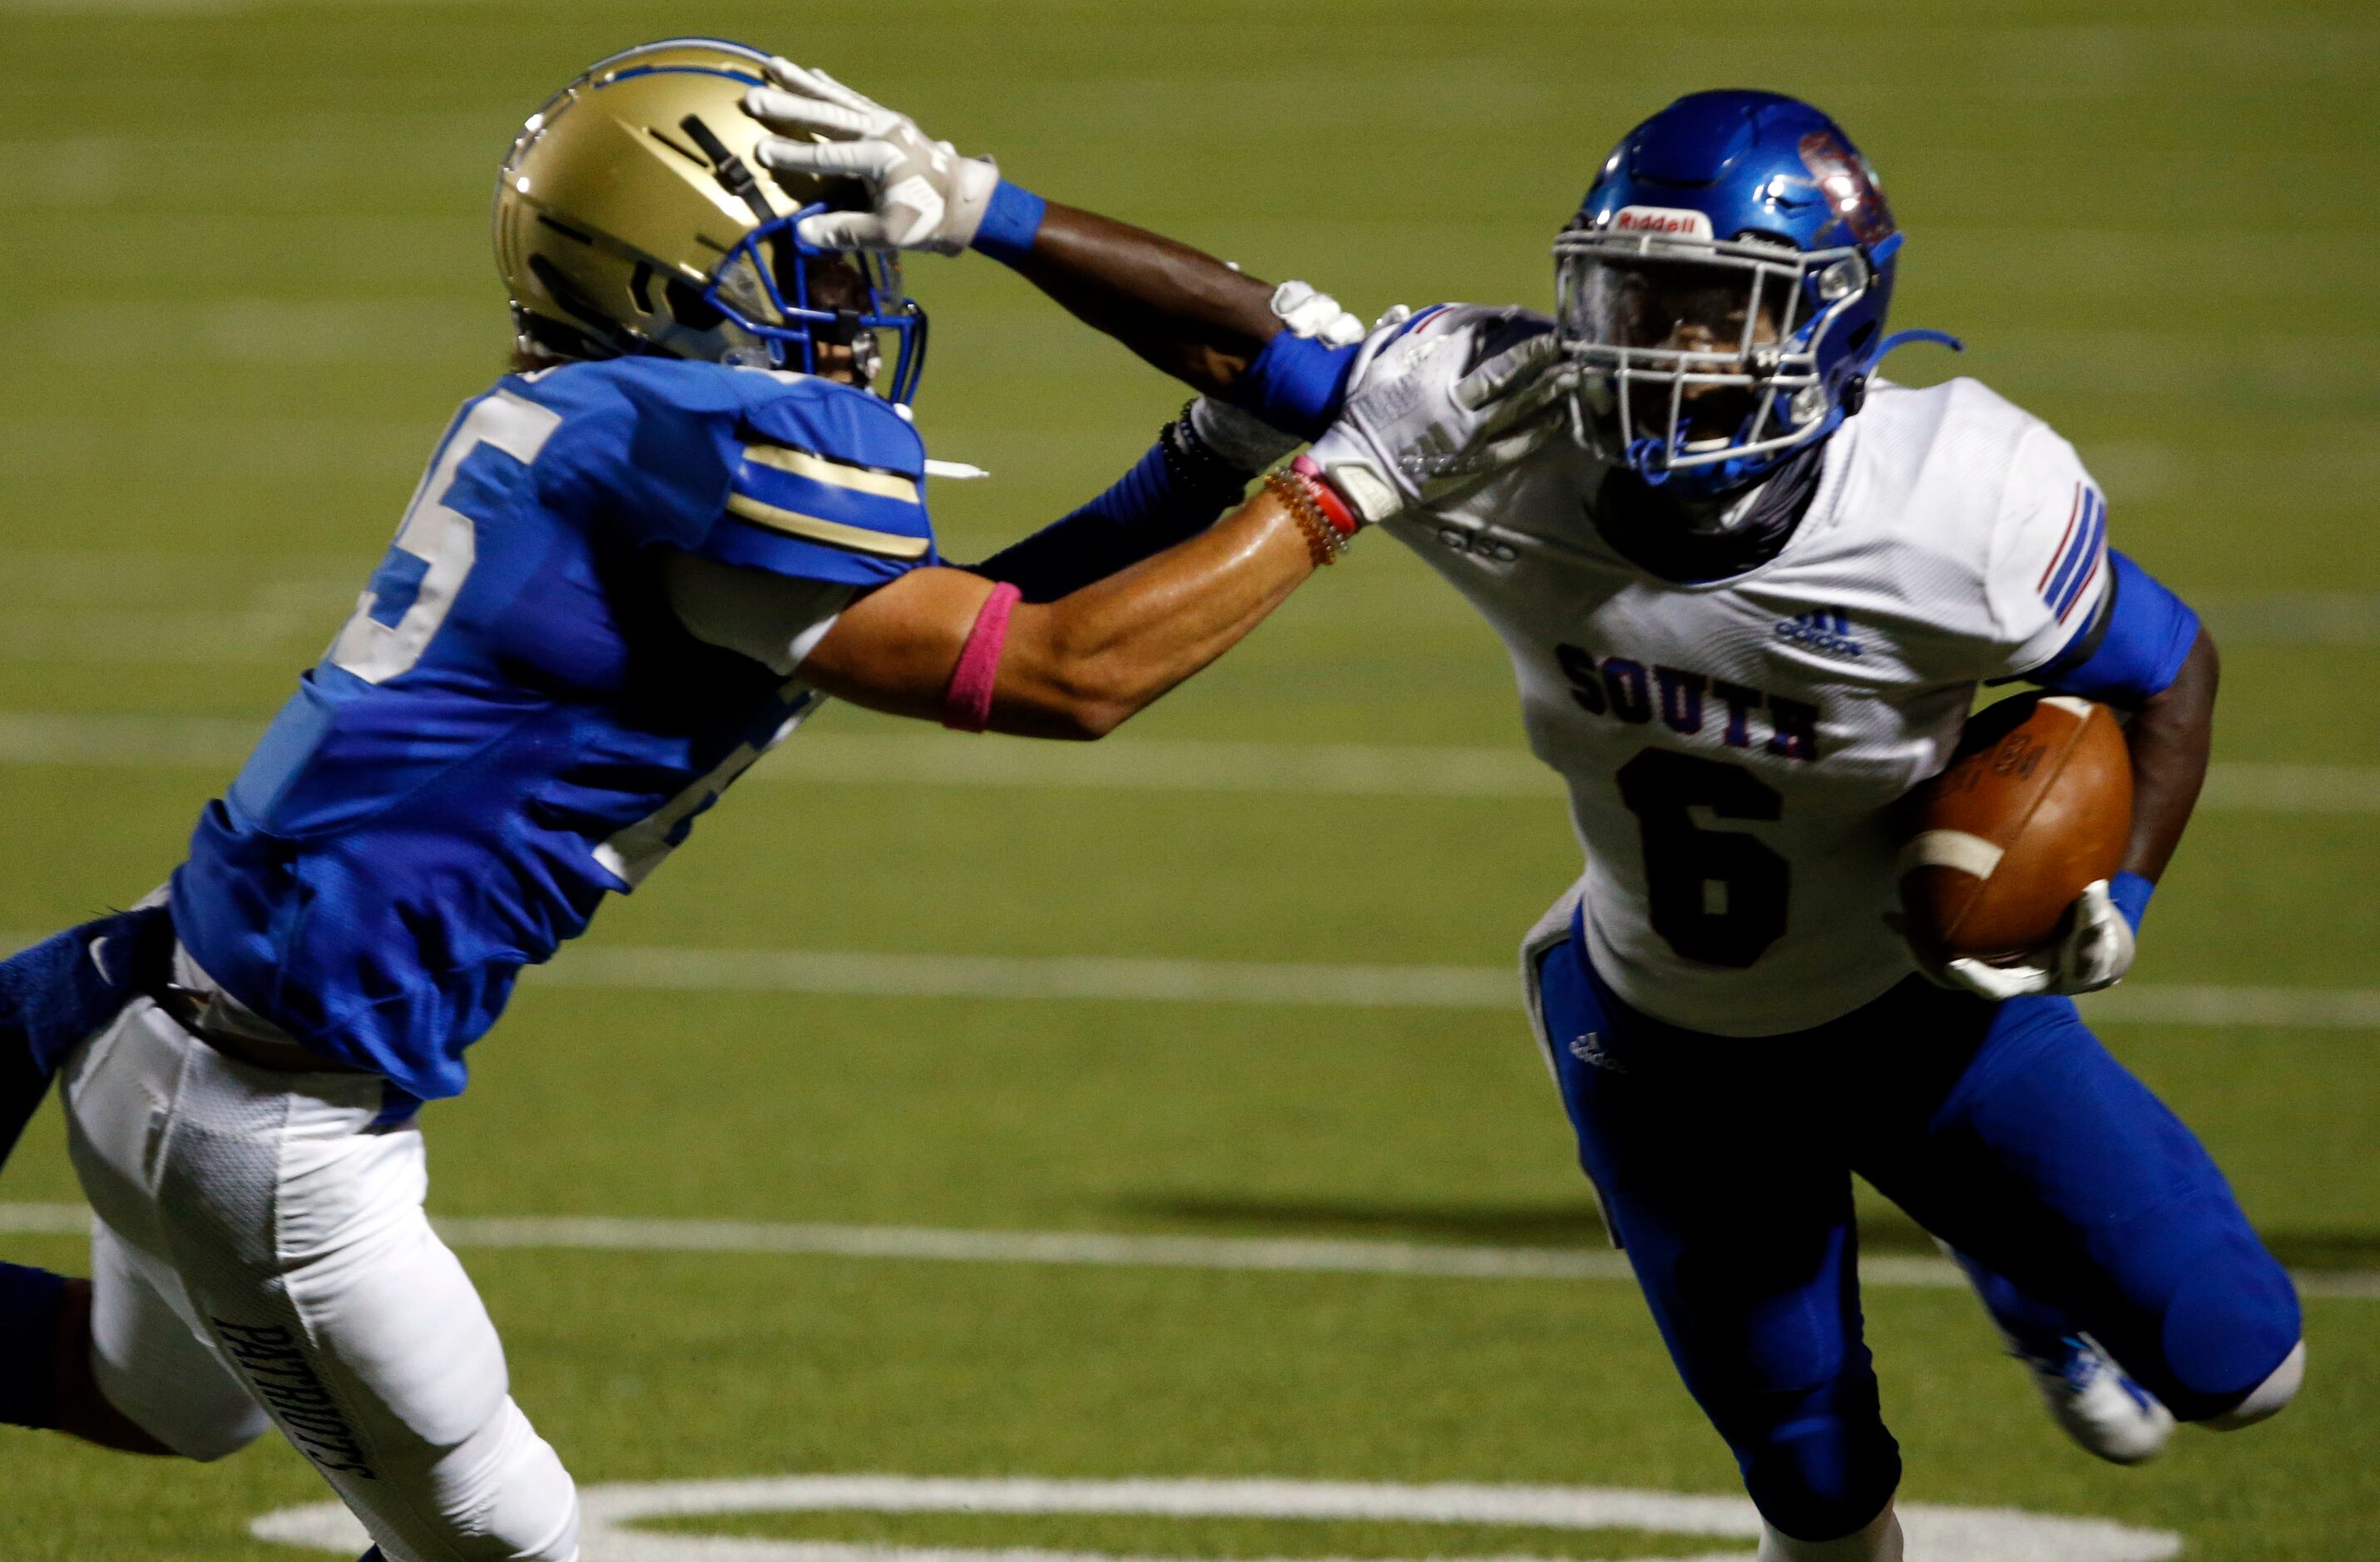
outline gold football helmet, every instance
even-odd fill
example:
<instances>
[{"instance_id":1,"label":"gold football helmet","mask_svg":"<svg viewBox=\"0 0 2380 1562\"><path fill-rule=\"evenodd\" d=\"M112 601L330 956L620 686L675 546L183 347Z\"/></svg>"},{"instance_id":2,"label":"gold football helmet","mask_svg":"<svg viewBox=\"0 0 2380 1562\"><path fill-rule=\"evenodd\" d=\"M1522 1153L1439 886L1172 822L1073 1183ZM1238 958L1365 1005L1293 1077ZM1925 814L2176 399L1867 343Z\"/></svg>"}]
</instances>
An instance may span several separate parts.
<instances>
[{"instance_id":1,"label":"gold football helmet","mask_svg":"<svg viewBox=\"0 0 2380 1562\"><path fill-rule=\"evenodd\" d=\"M740 109L744 92L763 83L764 53L711 39L674 39L637 47L599 61L528 120L501 169L492 220L494 247L523 350L544 357L595 358L647 354L818 372L821 347L847 349L864 384L879 378L885 333L899 343L883 394L903 405L911 400L924 362L926 315L903 291L898 258L891 252L835 254L801 242L794 229L797 218L847 203L848 183L759 168L750 154L768 132Z\"/></svg>"}]
</instances>

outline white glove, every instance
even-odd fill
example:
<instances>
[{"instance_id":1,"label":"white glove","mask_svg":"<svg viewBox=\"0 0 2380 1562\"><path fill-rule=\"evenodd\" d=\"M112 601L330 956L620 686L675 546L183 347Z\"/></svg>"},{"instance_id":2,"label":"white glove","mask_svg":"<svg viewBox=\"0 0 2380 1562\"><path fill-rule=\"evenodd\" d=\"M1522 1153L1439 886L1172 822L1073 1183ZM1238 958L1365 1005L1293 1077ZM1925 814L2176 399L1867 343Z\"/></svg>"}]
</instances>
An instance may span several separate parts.
<instances>
[{"instance_id":1,"label":"white glove","mask_svg":"<svg viewBox=\"0 0 2380 1562\"><path fill-rule=\"evenodd\" d=\"M1463 373L1457 366L1475 345L1475 331L1466 322L1438 330L1434 321L1389 340L1411 312L1391 309L1363 351L1338 420L1314 444L1311 455L1366 521L1375 523L1485 479L1524 460L1560 430L1559 421L1545 416L1570 382L1552 331L1533 336Z\"/></svg>"},{"instance_id":2,"label":"white glove","mask_svg":"<svg viewBox=\"0 0 2380 1562\"><path fill-rule=\"evenodd\" d=\"M1367 333L1360 318L1344 309L1332 296L1319 292L1303 281L1293 280L1281 284L1269 302L1271 311L1294 336L1320 340L1326 346L1336 348L1353 345L1364 340ZM1408 309L1400 319L1410 317Z\"/></svg>"},{"instance_id":3,"label":"white glove","mask_svg":"<svg viewBox=\"0 0 2380 1562\"><path fill-rule=\"evenodd\" d=\"M990 159L963 157L946 141L931 141L910 117L881 105L819 71L810 71L781 57L771 60L766 72L777 88L754 88L743 99L745 112L776 133L755 151L756 160L774 171L857 179L868 189L871 210L815 214L798 224L798 236L808 243L832 249L925 249L946 255L961 254L974 238L1000 179Z\"/></svg>"},{"instance_id":4,"label":"white glove","mask_svg":"<svg viewBox=\"0 0 2380 1562\"><path fill-rule=\"evenodd\" d=\"M1969 958L1953 959L1937 968L1921 960L1928 975L1941 985L1966 990L1994 1001L2034 994L2082 994L2113 987L2128 973L2136 953L2136 938L2131 925L2110 898L2108 880L2089 883L2069 910L2066 931L2058 939L2020 963L1999 964Z\"/></svg>"},{"instance_id":5,"label":"white glove","mask_svg":"<svg viewBox=\"0 0 2380 1562\"><path fill-rule=\"evenodd\" d=\"M1253 414L1203 394L1191 404L1188 415L1196 438L1237 469L1252 475L1266 470L1304 442L1297 436L1278 430ZM1271 310L1292 335L1317 340L1330 347L1344 347L1361 341L1366 333L1360 319L1342 308L1336 299L1300 280L1282 283L1269 300Z\"/></svg>"}]
</instances>

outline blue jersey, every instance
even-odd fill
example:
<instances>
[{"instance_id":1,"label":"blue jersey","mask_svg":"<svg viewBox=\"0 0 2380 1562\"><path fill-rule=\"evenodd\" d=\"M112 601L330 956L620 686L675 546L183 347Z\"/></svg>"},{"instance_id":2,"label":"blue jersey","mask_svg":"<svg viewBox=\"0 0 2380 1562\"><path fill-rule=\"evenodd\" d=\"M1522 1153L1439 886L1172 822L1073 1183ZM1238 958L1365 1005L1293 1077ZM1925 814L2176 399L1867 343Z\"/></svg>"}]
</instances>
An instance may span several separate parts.
<instances>
[{"instance_id":1,"label":"blue jersey","mask_svg":"<svg viewBox=\"0 0 2380 1562\"><path fill-rule=\"evenodd\" d=\"M502 1011L518 971L584 930L604 893L632 890L738 774L803 719L820 696L750 659L698 641L676 621L662 585L667 550L805 579L870 587L934 560L918 436L886 401L819 378L641 357L507 377L462 408L435 454L392 547L323 660L309 672L225 795L207 807L173 885L173 921L193 957L232 996L322 1055L376 1072L422 1100L454 1095L465 1085L464 1050Z\"/></svg>"}]
</instances>

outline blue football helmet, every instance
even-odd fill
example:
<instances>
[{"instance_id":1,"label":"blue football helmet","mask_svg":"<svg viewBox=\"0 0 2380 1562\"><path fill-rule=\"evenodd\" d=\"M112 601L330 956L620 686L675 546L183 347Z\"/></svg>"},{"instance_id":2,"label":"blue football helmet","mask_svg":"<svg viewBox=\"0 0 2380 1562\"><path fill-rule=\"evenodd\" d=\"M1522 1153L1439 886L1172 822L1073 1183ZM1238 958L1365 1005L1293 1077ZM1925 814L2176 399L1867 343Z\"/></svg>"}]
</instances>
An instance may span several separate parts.
<instances>
[{"instance_id":1,"label":"blue football helmet","mask_svg":"<svg viewBox=\"0 0 2380 1562\"><path fill-rule=\"evenodd\" d=\"M829 349L847 350L859 380L905 406L913 398L925 359L926 313L905 291L895 251L829 252L799 238L798 221L859 197L852 182L761 169L752 154L769 132L741 111L743 93L764 83L767 54L742 44L686 37L639 46L597 62L528 119L500 172L493 221L495 247L525 349L566 359L646 353L817 373Z\"/></svg>"},{"instance_id":2,"label":"blue football helmet","mask_svg":"<svg viewBox=\"0 0 2380 1562\"><path fill-rule=\"evenodd\" d=\"M1580 372L1572 422L1581 444L1678 493L1715 495L1754 481L1832 431L1859 407L1875 364L1900 340L1950 340L1930 331L1883 335L1901 238L1873 170L1840 128L1817 108L1775 92L1718 90L1683 97L1631 131L1607 159L1573 221L1557 239L1558 331L1568 359Z\"/></svg>"}]
</instances>

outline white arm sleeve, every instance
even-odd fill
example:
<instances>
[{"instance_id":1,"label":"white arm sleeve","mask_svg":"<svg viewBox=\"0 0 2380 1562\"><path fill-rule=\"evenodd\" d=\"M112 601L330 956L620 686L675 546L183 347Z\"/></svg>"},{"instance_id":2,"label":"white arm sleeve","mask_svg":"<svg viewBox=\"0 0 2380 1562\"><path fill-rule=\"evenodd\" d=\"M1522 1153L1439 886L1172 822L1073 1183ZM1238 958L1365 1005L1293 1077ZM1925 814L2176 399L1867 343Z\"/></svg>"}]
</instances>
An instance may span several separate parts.
<instances>
[{"instance_id":1,"label":"white arm sleeve","mask_svg":"<svg viewBox=\"0 0 2380 1562\"><path fill-rule=\"evenodd\" d=\"M2070 445L2046 426L2035 425L2020 440L2010 460L1988 557L1986 590L1994 629L1989 678L2027 674L2051 661L2091 624L2110 581L2106 501Z\"/></svg>"},{"instance_id":2,"label":"white arm sleeve","mask_svg":"<svg viewBox=\"0 0 2380 1562\"><path fill-rule=\"evenodd\" d=\"M757 569L740 567L674 551L664 555L664 586L670 604L688 632L707 643L746 655L782 674L792 674L831 628L859 588L851 586L782 575Z\"/></svg>"}]
</instances>

